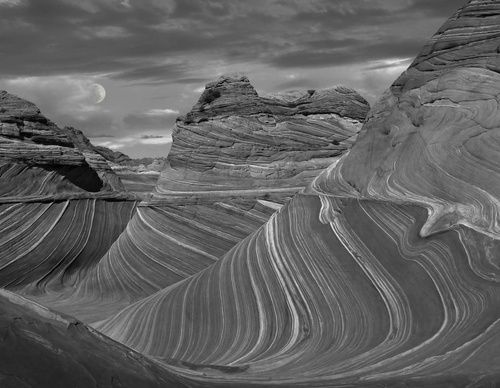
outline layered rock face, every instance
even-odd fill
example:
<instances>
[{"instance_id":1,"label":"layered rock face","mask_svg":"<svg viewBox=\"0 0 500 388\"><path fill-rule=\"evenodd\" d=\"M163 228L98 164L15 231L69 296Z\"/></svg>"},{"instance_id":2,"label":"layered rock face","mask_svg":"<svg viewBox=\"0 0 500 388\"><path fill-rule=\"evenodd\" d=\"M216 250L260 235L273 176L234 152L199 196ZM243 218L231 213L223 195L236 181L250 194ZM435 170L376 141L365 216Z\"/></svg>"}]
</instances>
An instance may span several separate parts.
<instances>
[{"instance_id":1,"label":"layered rock face","mask_svg":"<svg viewBox=\"0 0 500 388\"><path fill-rule=\"evenodd\" d=\"M208 84L198 103L188 115L177 122L171 152L152 198L141 203L133 219L109 250L74 291L54 300L51 295L36 300L91 323L109 316L131 303L188 278L213 264L235 245L260 227L319 171L334 161L352 145L368 107L366 101L354 91L341 87L317 91L278 94L265 99L258 96L246 77L238 75L222 76L218 82ZM208 104L206 95L220 90L220 96Z\"/></svg>"},{"instance_id":2,"label":"layered rock face","mask_svg":"<svg viewBox=\"0 0 500 388\"><path fill-rule=\"evenodd\" d=\"M172 194L176 192L217 191L255 189L292 188L303 187L324 168L351 146L369 109L367 102L355 90L339 87L316 91L277 94L264 98L259 97L247 78L238 74L221 77L218 81L208 84L193 110L184 117L179 118L174 129L173 144L168 157L168 165L161 175L157 188L158 194Z\"/></svg>"},{"instance_id":3,"label":"layered rock face","mask_svg":"<svg viewBox=\"0 0 500 388\"><path fill-rule=\"evenodd\" d=\"M358 192L360 196L397 202L411 201L428 208L429 217L421 232L423 237L458 224L463 224L496 238L500 231L498 223L500 188L498 179L500 152L498 99L499 89L498 28L497 24L498 3L489 1L473 1L466 6L443 26L415 60L409 70L400 76L371 112L369 121L362 131L356 146L339 168L339 179L351 186L348 190Z\"/></svg>"},{"instance_id":4,"label":"layered rock face","mask_svg":"<svg viewBox=\"0 0 500 388\"><path fill-rule=\"evenodd\" d=\"M40 111L34 104L5 92L0 92L0 287L5 287L26 294L39 294L74 286L109 248L126 226L139 202L136 196L126 193L120 180L95 148L81 132L73 128L61 129L42 115Z\"/></svg>"},{"instance_id":5,"label":"layered rock face","mask_svg":"<svg viewBox=\"0 0 500 388\"><path fill-rule=\"evenodd\" d=\"M132 303L185 280L209 267L239 242L263 225L295 192L305 186L306 178L350 148L363 119L357 113L367 111L366 102L353 91L342 87L323 91L275 95L265 100L276 112L268 111L265 125L273 134L260 134L261 144L255 147L262 155L248 163L248 154L226 147L234 166L226 162L225 173L218 162L217 174L202 179L201 185L208 185L211 178L218 190L199 190L188 181L180 190L169 190L161 181L152 200L138 204L137 198L117 190L118 185L112 185L114 175L105 180L108 171L100 167L99 151L75 128L60 129L43 117L47 126L43 144L21 134L5 136L5 143L15 142L19 154L30 147L37 147L37 153L25 160L4 152L4 160L10 165L29 172L37 188L28 185L26 192L10 192L0 202L1 227L0 234L0 285L44 304L94 323L112 316ZM46 332L21 321L38 320L30 312L20 311L16 304L2 304L8 316L5 324L12 326L13 340L7 347L14 355L11 364L1 370L9 374L8 383L48 385L38 368L27 370L31 358L22 359L18 354L37 342L44 345L35 347L32 355L49 360L65 371L58 377L67 384L85 383L89 379L110 378L104 372L113 356L122 360L122 350L104 339L88 338L89 329L80 323L74 324L82 330L73 330L71 325L60 328L49 324ZM134 359L119 364L116 378L123 383L124 375L140 386L156 385L159 381L168 386L183 386L171 371L182 373L187 364L180 360L157 366L156 379L151 377L151 363ZM252 116L245 117L235 108L255 102L244 94L228 100L226 108L242 115L231 121L219 115L210 119L213 125L223 125L225 133L217 132L228 141L233 137L235 145L241 141L239 122L252 127L244 143L256 141L251 131L263 131L256 126L262 121L262 112L256 114L261 121ZM107 182L100 186L78 185L63 172L72 168L70 155L75 155L75 165L82 169L77 176L89 170L97 182ZM201 158L192 150L192 161L184 166L184 172L197 171L195 165L206 156L207 149L203 147ZM253 176L243 170L258 164L257 172L266 169L274 171L270 176ZM236 367L216 365L208 369L231 374L243 371ZM231 184L224 187L217 183L221 172L231 176ZM25 105L42 118L40 112L31 104L9 95L8 99ZM34 121L24 108L16 117L24 123ZM98 361L85 353L89 346L95 346ZM15 176L12 169L2 177L8 185ZM190 381L187 386L206 386L205 382ZM179 170L181 164L178 151L173 164ZM181 129L177 129L176 146L184 135ZM47 147L55 151L52 159L46 159ZM19 326L11 316L12 312L21 316ZM49 180L43 173L48 167L52 175ZM253 90L246 79L242 78L248 90ZM193 130L187 119L185 131ZM6 123L14 116L11 108ZM72 357L61 357L72 350ZM191 125L198 128L203 121ZM225 77L233 83L240 81ZM87 371L80 375L82 366ZM144 384L136 383L143 377Z\"/></svg>"},{"instance_id":6,"label":"layered rock face","mask_svg":"<svg viewBox=\"0 0 500 388\"><path fill-rule=\"evenodd\" d=\"M497 222L500 200L499 139L500 118L497 114L500 55L497 48L500 31L500 1L472 0L443 26L410 67L374 107L350 153L321 173L307 188L275 214L264 226L230 250L224 257L200 273L133 304L111 318L95 325L99 330L147 355L159 357L192 380L225 386L376 386L497 386L500 382L500 248ZM223 373L224 367L233 368L233 374Z\"/></svg>"},{"instance_id":7,"label":"layered rock face","mask_svg":"<svg viewBox=\"0 0 500 388\"><path fill-rule=\"evenodd\" d=\"M69 128L61 129L41 114L39 110L34 104L1 90L0 95L0 178L3 182L0 192L0 197L15 197L32 195L36 197L54 194L92 192L122 190L121 182L116 177L102 156L94 152L86 139L80 134Z\"/></svg>"}]
</instances>

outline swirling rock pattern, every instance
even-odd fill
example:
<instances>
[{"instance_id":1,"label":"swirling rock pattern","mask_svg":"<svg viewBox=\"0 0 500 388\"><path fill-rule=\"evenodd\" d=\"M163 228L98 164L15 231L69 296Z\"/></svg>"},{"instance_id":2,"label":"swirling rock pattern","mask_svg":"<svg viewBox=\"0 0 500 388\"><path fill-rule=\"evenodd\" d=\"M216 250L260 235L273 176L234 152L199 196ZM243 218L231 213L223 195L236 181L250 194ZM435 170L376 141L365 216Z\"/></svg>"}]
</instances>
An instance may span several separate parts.
<instances>
[{"instance_id":1,"label":"swirling rock pattern","mask_svg":"<svg viewBox=\"0 0 500 388\"><path fill-rule=\"evenodd\" d=\"M449 20L426 46L407 71L400 76L370 113L370 118L362 130L355 146L336 173L340 180L361 196L390 201L419 203L429 209L429 218L421 232L425 236L460 223L496 237L500 231L498 224L500 188L498 177L500 149L499 137L500 117L498 111L500 86L498 44L499 4L494 1L472 1ZM338 183L333 179L330 188Z\"/></svg>"},{"instance_id":2,"label":"swirling rock pattern","mask_svg":"<svg viewBox=\"0 0 500 388\"><path fill-rule=\"evenodd\" d=\"M265 99L258 96L246 77L239 75L224 76L217 82L208 84L198 103L188 115L177 122L172 149L153 196L142 202L130 223L106 253L74 288L54 297L54 293L36 296L37 301L91 323L107 318L130 304L186 279L212 265L235 245L260 227L277 210L321 170L335 160L351 146L361 125L362 116L367 110L367 103L355 91L340 87L319 91L282 93ZM220 96L207 106L206 93L220 90Z\"/></svg>"},{"instance_id":3,"label":"swirling rock pattern","mask_svg":"<svg viewBox=\"0 0 500 388\"><path fill-rule=\"evenodd\" d=\"M443 26L410 67L374 107L350 153L321 173L314 181L253 234L231 249L222 259L193 277L157 292L94 326L99 330L145 354L157 357L194 381L231 386L257 385L308 386L497 386L500 382L500 251L498 221L500 177L497 160L500 147L497 137L500 119L497 113L500 57L497 48L500 31L500 1L471 0ZM221 372L225 368L234 368L231 375Z\"/></svg>"},{"instance_id":4,"label":"swirling rock pattern","mask_svg":"<svg viewBox=\"0 0 500 388\"><path fill-rule=\"evenodd\" d=\"M71 286L78 283L106 252L124 229L135 211L136 201L109 201L94 199L82 199L51 202L42 202L0 204L0 211L2 226L0 237L0 287L6 287L20 293L38 294Z\"/></svg>"}]
</instances>

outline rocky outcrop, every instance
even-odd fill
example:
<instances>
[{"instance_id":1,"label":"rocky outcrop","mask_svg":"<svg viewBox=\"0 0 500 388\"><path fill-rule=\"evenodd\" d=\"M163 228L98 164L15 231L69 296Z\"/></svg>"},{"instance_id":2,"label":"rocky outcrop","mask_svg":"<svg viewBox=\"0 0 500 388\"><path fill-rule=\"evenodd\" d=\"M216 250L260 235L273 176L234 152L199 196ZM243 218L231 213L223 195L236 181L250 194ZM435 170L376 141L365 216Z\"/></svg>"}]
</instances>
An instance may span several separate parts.
<instances>
[{"instance_id":1,"label":"rocky outcrop","mask_svg":"<svg viewBox=\"0 0 500 388\"><path fill-rule=\"evenodd\" d=\"M7 388L28 387L36 388L51 387L89 387L97 385L101 387L188 387L175 374L154 362L97 332L76 319L62 315L5 290L0 290L0 335L2 339L2 352L0 352L0 385Z\"/></svg>"},{"instance_id":2,"label":"rocky outcrop","mask_svg":"<svg viewBox=\"0 0 500 388\"><path fill-rule=\"evenodd\" d=\"M260 98L246 76L234 74L221 77L217 82L209 83L191 112L177 121L173 134L173 144L168 156L168 165L163 171L157 186L158 194L171 194L177 191L185 192L285 188L301 188L351 146L369 109L368 103L356 92L344 87L336 87L317 91L291 92Z\"/></svg>"},{"instance_id":3,"label":"rocky outcrop","mask_svg":"<svg viewBox=\"0 0 500 388\"><path fill-rule=\"evenodd\" d=\"M113 163L118 164L126 164L124 165L132 164L132 159L127 155L119 151L109 149L109 148L101 146L95 146L96 152L97 152L102 155L105 159Z\"/></svg>"},{"instance_id":4,"label":"rocky outcrop","mask_svg":"<svg viewBox=\"0 0 500 388\"><path fill-rule=\"evenodd\" d=\"M106 321L95 324L98 329L140 351L176 365L183 361L183 375L194 378L202 367L209 383L296 386L497 386L500 382L500 281L498 216L500 208L499 138L500 117L497 113L500 57L497 48L500 31L500 1L472 0L445 24L417 58L410 69L401 76L374 107L350 153L321 173L305 190L297 195L263 226L228 252L224 257L200 273L133 304ZM245 371L229 377L220 371L225 365Z\"/></svg>"},{"instance_id":5,"label":"rocky outcrop","mask_svg":"<svg viewBox=\"0 0 500 388\"><path fill-rule=\"evenodd\" d=\"M120 181L110 168L106 161L99 154L95 153L90 143L80 132L70 128L60 129L52 122L43 116L40 111L34 104L3 91L0 94L0 177L2 184L0 191L0 197L20 198L20 196L45 197L52 195L64 195L120 191L124 189Z\"/></svg>"},{"instance_id":6,"label":"rocky outcrop","mask_svg":"<svg viewBox=\"0 0 500 388\"><path fill-rule=\"evenodd\" d=\"M134 212L139 199L135 195L125 192L122 183L103 157L95 152L95 148L81 132L73 128L61 129L42 115L34 104L2 91L0 98L0 286L19 292L39 295L53 290L57 291L74 286L110 247L124 229Z\"/></svg>"}]
</instances>

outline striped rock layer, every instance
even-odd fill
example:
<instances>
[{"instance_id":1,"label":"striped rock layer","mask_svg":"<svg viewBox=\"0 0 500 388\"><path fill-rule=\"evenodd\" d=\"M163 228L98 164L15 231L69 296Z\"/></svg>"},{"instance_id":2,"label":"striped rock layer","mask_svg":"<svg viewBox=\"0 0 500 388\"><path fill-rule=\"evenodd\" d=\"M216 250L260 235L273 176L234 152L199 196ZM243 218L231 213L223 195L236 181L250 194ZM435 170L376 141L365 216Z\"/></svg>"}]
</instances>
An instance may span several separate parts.
<instances>
[{"instance_id":1,"label":"striped rock layer","mask_svg":"<svg viewBox=\"0 0 500 388\"><path fill-rule=\"evenodd\" d=\"M207 85L198 102L186 116L179 118L174 129L172 147L168 156L168 166L163 171L157 186L158 195L179 192L193 192L254 189L295 188L303 187L323 169L329 165L352 145L369 109L368 103L354 90L343 87L276 94L264 98L259 96L246 77L239 74L226 75Z\"/></svg>"},{"instance_id":2,"label":"striped rock layer","mask_svg":"<svg viewBox=\"0 0 500 388\"><path fill-rule=\"evenodd\" d=\"M63 291L76 285L107 251L124 229L135 211L138 201L136 196L125 192L122 183L95 148L81 132L73 128L59 128L44 116L34 104L5 92L0 92L0 286L27 295L42 295Z\"/></svg>"},{"instance_id":3,"label":"striped rock layer","mask_svg":"<svg viewBox=\"0 0 500 388\"><path fill-rule=\"evenodd\" d=\"M12 197L27 197L40 198L52 195L66 195L105 191L123 190L121 183L102 156L94 151L90 143L79 131L69 128L61 129L41 114L40 110L32 103L10 94L4 91L0 91L0 177L2 184L0 188L0 198L4 199Z\"/></svg>"},{"instance_id":4,"label":"striped rock layer","mask_svg":"<svg viewBox=\"0 0 500 388\"><path fill-rule=\"evenodd\" d=\"M309 186L275 214L261 228L230 250L221 260L197 274L135 303L94 327L136 350L161 360L194 381L225 386L395 386L497 386L500 382L500 247L497 221L500 201L499 139L500 117L497 113L500 55L497 48L500 31L500 0L471 0L445 24L408 69L383 96L371 113L350 153L321 173Z\"/></svg>"},{"instance_id":5,"label":"striped rock layer","mask_svg":"<svg viewBox=\"0 0 500 388\"><path fill-rule=\"evenodd\" d=\"M265 100L274 103L275 114L266 108L246 77L232 75L208 85L206 90L213 90L215 85L222 90L221 95L203 113L199 113L199 102L186 117L178 120L167 170L163 171L153 196L139 205L131 221L105 254L93 263L71 288L55 293L28 294L39 302L92 323L108 318L130 304L184 280L212 265L238 243L263 225L269 217L310 181L312 176L341 155L351 146L361 125L361 114L367 113L367 103L354 91L343 87L313 92L295 92L276 95ZM260 168L274 169L274 175L259 177L250 175L248 158ZM198 169L201 160L218 165L217 173L202 172ZM178 184L170 185L180 174L199 177L198 185L186 178ZM226 112L233 112L234 116L226 117L219 111L207 121L205 116L210 109L222 109ZM227 144L222 148L232 163L223 163L218 143L222 137ZM248 156L243 147L254 147L259 156ZM262 125L263 110L269 123ZM215 155L211 162L208 156L211 152Z\"/></svg>"}]
</instances>

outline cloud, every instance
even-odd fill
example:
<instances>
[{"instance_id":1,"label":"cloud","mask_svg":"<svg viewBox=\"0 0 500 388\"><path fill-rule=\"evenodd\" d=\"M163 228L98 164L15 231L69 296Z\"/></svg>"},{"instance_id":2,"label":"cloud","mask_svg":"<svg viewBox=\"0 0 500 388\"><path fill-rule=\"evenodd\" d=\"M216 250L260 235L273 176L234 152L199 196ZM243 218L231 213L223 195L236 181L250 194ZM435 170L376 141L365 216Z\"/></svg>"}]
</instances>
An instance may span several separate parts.
<instances>
[{"instance_id":1,"label":"cloud","mask_svg":"<svg viewBox=\"0 0 500 388\"><path fill-rule=\"evenodd\" d=\"M101 1L95 0L46 0L42 2L34 0L26 0L21 2L8 1L12 6L3 6L0 15L0 52L16 54L5 55L0 63L0 73L6 77L72 74L105 74L112 79L157 84L178 82L185 83L204 82L222 61L225 65L237 64L268 63L279 68L297 66L312 68L337 65L351 61L380 59L383 55L402 56L414 56L429 34L429 29L438 29L442 15L449 15L462 4L462 0L376 0L340 1L317 0L306 2L298 0L220 0L216 1L184 0ZM391 51L382 42L394 47ZM378 54L377 47L385 51Z\"/></svg>"},{"instance_id":2,"label":"cloud","mask_svg":"<svg viewBox=\"0 0 500 388\"><path fill-rule=\"evenodd\" d=\"M177 116L181 113L177 110L169 109L151 109L147 111L146 110L145 115L150 116L170 116L175 115L173 116Z\"/></svg>"},{"instance_id":3,"label":"cloud","mask_svg":"<svg viewBox=\"0 0 500 388\"><path fill-rule=\"evenodd\" d=\"M139 112L127 114L123 119L124 128L140 131L151 129L165 129L173 127L177 116L181 113L177 110L171 109L150 109L143 112Z\"/></svg>"},{"instance_id":4,"label":"cloud","mask_svg":"<svg viewBox=\"0 0 500 388\"><path fill-rule=\"evenodd\" d=\"M157 135L143 135L139 138L142 139L158 139L165 138L165 136Z\"/></svg>"},{"instance_id":5,"label":"cloud","mask_svg":"<svg viewBox=\"0 0 500 388\"><path fill-rule=\"evenodd\" d=\"M153 145L167 144L172 142L172 140L169 136L169 138L165 137L160 137L156 138L141 139L138 141L142 144Z\"/></svg>"},{"instance_id":6,"label":"cloud","mask_svg":"<svg viewBox=\"0 0 500 388\"><path fill-rule=\"evenodd\" d=\"M275 92L294 88L317 89L341 83L357 89L372 102L384 88L389 86L430 37L466 0L251 0L0 0L0 52L4 53L0 62L0 87L33 101L46 116L61 126L72 125L91 136L114 136L113 140L130 137L136 140L114 144L125 149L149 146L139 142L141 134L168 133L179 114L188 112L195 103L207 82L216 80L221 74L236 71L245 73L260 93ZM101 83L110 92L102 104L89 104L86 88L91 83Z\"/></svg>"},{"instance_id":7,"label":"cloud","mask_svg":"<svg viewBox=\"0 0 500 388\"><path fill-rule=\"evenodd\" d=\"M166 157L170 148L172 140L170 136L158 136L152 135L146 138L142 137L131 136L120 138L110 138L106 139L100 138L90 138L91 142L95 145L106 147L115 150L119 150L133 158L145 157L145 155L155 157Z\"/></svg>"}]
</instances>

